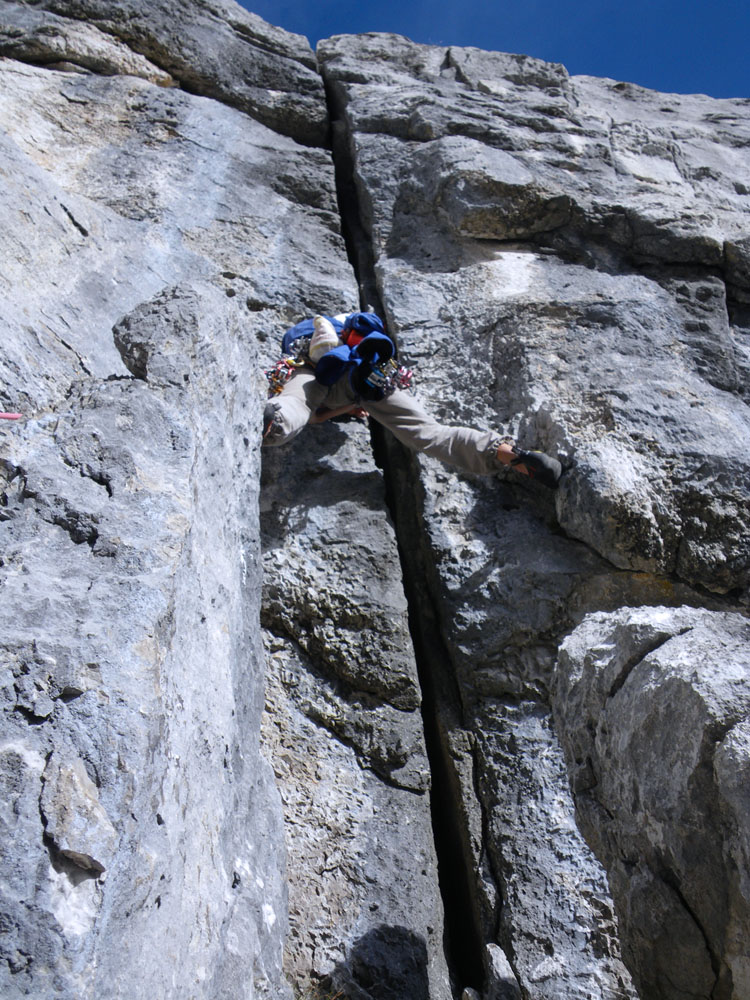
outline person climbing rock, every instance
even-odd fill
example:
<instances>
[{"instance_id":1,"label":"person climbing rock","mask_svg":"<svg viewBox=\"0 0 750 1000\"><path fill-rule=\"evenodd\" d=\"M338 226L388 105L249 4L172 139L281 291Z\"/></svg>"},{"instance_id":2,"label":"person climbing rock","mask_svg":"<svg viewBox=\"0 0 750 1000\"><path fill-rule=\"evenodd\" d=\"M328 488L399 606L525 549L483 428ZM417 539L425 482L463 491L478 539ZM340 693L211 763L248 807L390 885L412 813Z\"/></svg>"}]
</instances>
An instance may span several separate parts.
<instances>
[{"instance_id":1,"label":"person climbing rock","mask_svg":"<svg viewBox=\"0 0 750 1000\"><path fill-rule=\"evenodd\" d=\"M392 432L396 438L411 450L422 452L465 471L477 474L492 474L507 465L552 489L556 488L563 469L559 461L541 452L523 450L496 432L441 424L428 414L411 393L412 373L396 362L394 343L386 334L382 321L374 312L357 312L330 317L318 316L300 322L286 332L282 340L283 358L267 373L271 395L264 411L263 446L277 446L292 440L305 426L346 414L368 415Z\"/></svg>"}]
</instances>

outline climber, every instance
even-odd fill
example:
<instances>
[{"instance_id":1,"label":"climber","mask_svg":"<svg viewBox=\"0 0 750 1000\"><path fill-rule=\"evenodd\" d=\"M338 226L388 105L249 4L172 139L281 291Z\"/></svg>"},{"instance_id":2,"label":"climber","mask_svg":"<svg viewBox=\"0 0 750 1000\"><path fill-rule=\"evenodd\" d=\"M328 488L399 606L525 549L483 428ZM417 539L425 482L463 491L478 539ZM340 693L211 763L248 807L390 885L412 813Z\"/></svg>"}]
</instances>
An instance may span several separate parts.
<instances>
[{"instance_id":1,"label":"climber","mask_svg":"<svg viewBox=\"0 0 750 1000\"><path fill-rule=\"evenodd\" d=\"M443 425L431 418L410 392L412 373L395 362L395 346L385 332L381 319L371 311L328 317L319 316L301 322L286 332L282 341L284 356L267 374L272 391L264 413L263 446L277 446L290 440L306 426L345 414L368 415L390 430L401 443L470 473L490 474L507 465L552 489L556 488L563 469L558 461L540 452L522 450L495 432L484 432L465 427Z\"/></svg>"}]
</instances>

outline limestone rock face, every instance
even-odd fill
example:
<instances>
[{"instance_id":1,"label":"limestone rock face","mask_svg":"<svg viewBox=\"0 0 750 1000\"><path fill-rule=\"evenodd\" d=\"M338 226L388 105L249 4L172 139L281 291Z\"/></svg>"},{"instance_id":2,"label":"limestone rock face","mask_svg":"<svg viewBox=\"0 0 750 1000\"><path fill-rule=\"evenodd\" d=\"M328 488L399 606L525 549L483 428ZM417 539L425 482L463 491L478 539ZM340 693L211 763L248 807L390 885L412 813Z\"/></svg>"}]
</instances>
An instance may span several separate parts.
<instances>
[{"instance_id":1,"label":"limestone rock face","mask_svg":"<svg viewBox=\"0 0 750 1000\"><path fill-rule=\"evenodd\" d=\"M462 419L497 420L525 442L562 455L575 465L561 490L557 510L561 526L620 568L665 573L722 592L748 585L748 433L746 401L748 345L745 307L750 287L736 256L750 220L750 166L743 152L750 138L744 102L670 98L607 81L568 78L563 68L502 55L421 47L383 35L323 42L320 55L350 129L365 220L377 258L376 267L405 350L419 359L426 329L432 350L443 340L462 356L462 377L470 377ZM469 364L477 356L489 359L485 374Z\"/></svg>"},{"instance_id":2,"label":"limestone rock face","mask_svg":"<svg viewBox=\"0 0 750 1000\"><path fill-rule=\"evenodd\" d=\"M2 190L0 409L24 415L0 422L0 886L0 991L3 996L311 1000L561 1000L745 1000L750 992L750 713L749 650L750 424L750 103L658 94L609 80L570 77L563 67L516 55L417 45L395 35L340 36L311 47L227 0L1 0L0 11ZM383 313L427 408L443 421L484 428L559 456L567 468L556 494L510 471L476 479L409 452L355 418L311 427L285 447L260 451L265 378L284 330L302 317L370 304Z\"/></svg>"},{"instance_id":3,"label":"limestone rock face","mask_svg":"<svg viewBox=\"0 0 750 1000\"><path fill-rule=\"evenodd\" d=\"M351 280L336 225L330 156L299 145L232 107L155 83L126 64L112 74L62 72L2 59L3 227L3 400L25 420L2 425L2 578L3 996L291 996L281 966L287 919L283 816L272 772L258 748L266 663L258 627L261 580L257 512L260 467L257 430L265 390L257 353L265 323L280 325L321 297L334 301ZM72 17L64 25L75 44L105 29ZM3 17L42 13L5 3Z\"/></svg>"},{"instance_id":4,"label":"limestone rock face","mask_svg":"<svg viewBox=\"0 0 750 1000\"><path fill-rule=\"evenodd\" d=\"M53 66L62 62L66 69L77 67L105 74L120 73L144 76L160 85L174 85L196 94L203 94L242 110L277 131L311 144L321 144L326 134L327 120L323 91L314 56L306 39L274 27L230 0L158 0L146 4L139 0L50 0L15 3L3 0L0 10L0 54Z\"/></svg>"},{"instance_id":5,"label":"limestone rock face","mask_svg":"<svg viewBox=\"0 0 750 1000\"><path fill-rule=\"evenodd\" d=\"M568 469L555 496L508 473L501 482L473 481L383 441L411 598L423 622L422 657L445 666L436 683L436 722L445 769L467 814L465 854L478 935L501 944L525 995L540 997L668 996L685 971L678 930L654 974L643 917L657 925L667 896L676 925L697 926L689 898L676 893L669 869L648 863L647 834L624 867L619 859L632 828L616 815L597 836L592 821L577 825L578 797L571 789L556 727L565 719L565 745L589 724L582 713L566 713L563 681L552 684L559 645L585 615L613 613L622 606L705 605L706 628L723 631L722 610L747 609L748 565L747 283L737 254L748 225L747 103L655 94L611 81L570 78L563 68L516 56L414 45L401 37L374 35L321 42L319 54L332 96L333 127L351 174L372 267L369 277L409 363L417 365L420 393L430 410L449 422L489 427L562 458ZM734 959L735 917L723 917L694 988L697 995L742 996L746 944ZM627 785L615 744L597 764L623 796ZM692 825L713 830L709 799L702 799ZM736 895L738 876L716 869L722 894ZM689 853L690 836L675 819L674 835ZM731 653L740 675L747 653L740 643ZM636 857L651 880L635 876ZM708 863L698 878L714 877Z\"/></svg>"},{"instance_id":6,"label":"limestone rock face","mask_svg":"<svg viewBox=\"0 0 750 1000\"><path fill-rule=\"evenodd\" d=\"M287 825L290 930L285 968L300 989L313 992L321 981L355 999L387 994L370 993L367 985L380 982L395 995L450 1000L452 995L443 941L443 915L430 813L430 766L426 753L419 681L411 640L396 539L388 513L382 474L375 463L366 425L325 423L285 447L264 452L260 512L264 578L261 616L269 657L264 735L282 797ZM349 286L350 301L356 304L357 290L353 279Z\"/></svg>"},{"instance_id":7,"label":"limestone rock face","mask_svg":"<svg viewBox=\"0 0 750 1000\"><path fill-rule=\"evenodd\" d=\"M614 890L628 900L623 927L646 995L676 996L700 989L724 996L743 996L750 988L747 946L750 912L747 877L739 876L746 864L750 815L747 792L748 664L750 656L750 622L743 616L688 609L625 609L614 615L591 615L563 642L556 670L555 714L570 763L581 820L599 854L608 858ZM681 955L681 964L663 963L663 955Z\"/></svg>"},{"instance_id":8,"label":"limestone rock face","mask_svg":"<svg viewBox=\"0 0 750 1000\"><path fill-rule=\"evenodd\" d=\"M350 997L409 996L448 1000L452 997L443 941L443 916L430 814L430 767L425 750L419 681L409 631L396 542L387 511L382 477L374 462L366 426L327 424L311 438L300 437L287 448L271 449L264 457L261 499L261 521L264 556L263 618L270 655L265 729L290 831L288 860L290 929L287 966L295 982L307 987L326 979ZM379 983L384 993L370 992L366 987Z\"/></svg>"}]
</instances>

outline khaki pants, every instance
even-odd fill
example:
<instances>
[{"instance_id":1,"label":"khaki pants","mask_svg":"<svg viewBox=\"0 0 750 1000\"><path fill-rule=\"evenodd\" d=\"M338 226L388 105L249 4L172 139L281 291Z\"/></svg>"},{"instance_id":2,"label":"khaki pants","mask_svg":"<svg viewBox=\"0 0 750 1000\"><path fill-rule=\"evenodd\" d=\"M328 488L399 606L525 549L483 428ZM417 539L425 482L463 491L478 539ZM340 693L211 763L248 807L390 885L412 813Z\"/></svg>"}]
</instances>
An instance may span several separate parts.
<instances>
[{"instance_id":1,"label":"khaki pants","mask_svg":"<svg viewBox=\"0 0 750 1000\"><path fill-rule=\"evenodd\" d=\"M331 387L326 387L317 382L312 371L302 370L291 378L281 393L271 398L266 406L264 425L268 430L264 440L264 446L280 445L290 440L304 428L316 410L322 406L332 409L358 402L374 419L387 428L408 448L419 451L471 473L492 474L502 467L495 454L502 437L496 432L481 432L470 428L441 425L429 416L409 391L397 390L381 401L360 401L344 377Z\"/></svg>"}]
</instances>

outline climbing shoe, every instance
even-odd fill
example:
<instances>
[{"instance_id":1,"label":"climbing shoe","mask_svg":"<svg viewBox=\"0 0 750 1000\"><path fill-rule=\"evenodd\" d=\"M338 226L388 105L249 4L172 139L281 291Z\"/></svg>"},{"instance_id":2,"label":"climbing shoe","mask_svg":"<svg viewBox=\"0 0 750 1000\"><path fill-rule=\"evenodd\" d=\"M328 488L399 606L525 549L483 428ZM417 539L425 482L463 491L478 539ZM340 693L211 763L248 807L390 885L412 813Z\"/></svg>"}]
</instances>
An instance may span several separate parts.
<instances>
[{"instance_id":1,"label":"climbing shoe","mask_svg":"<svg viewBox=\"0 0 750 1000\"><path fill-rule=\"evenodd\" d=\"M551 489L557 488L562 471L562 467L559 461L541 452L523 450L513 445L512 450L515 456L511 461L511 466L524 465L528 472L529 477L541 483Z\"/></svg>"},{"instance_id":2,"label":"climbing shoe","mask_svg":"<svg viewBox=\"0 0 750 1000\"><path fill-rule=\"evenodd\" d=\"M277 413L277 408L271 400L266 405L264 409L262 432L262 442L265 443L272 429Z\"/></svg>"}]
</instances>

